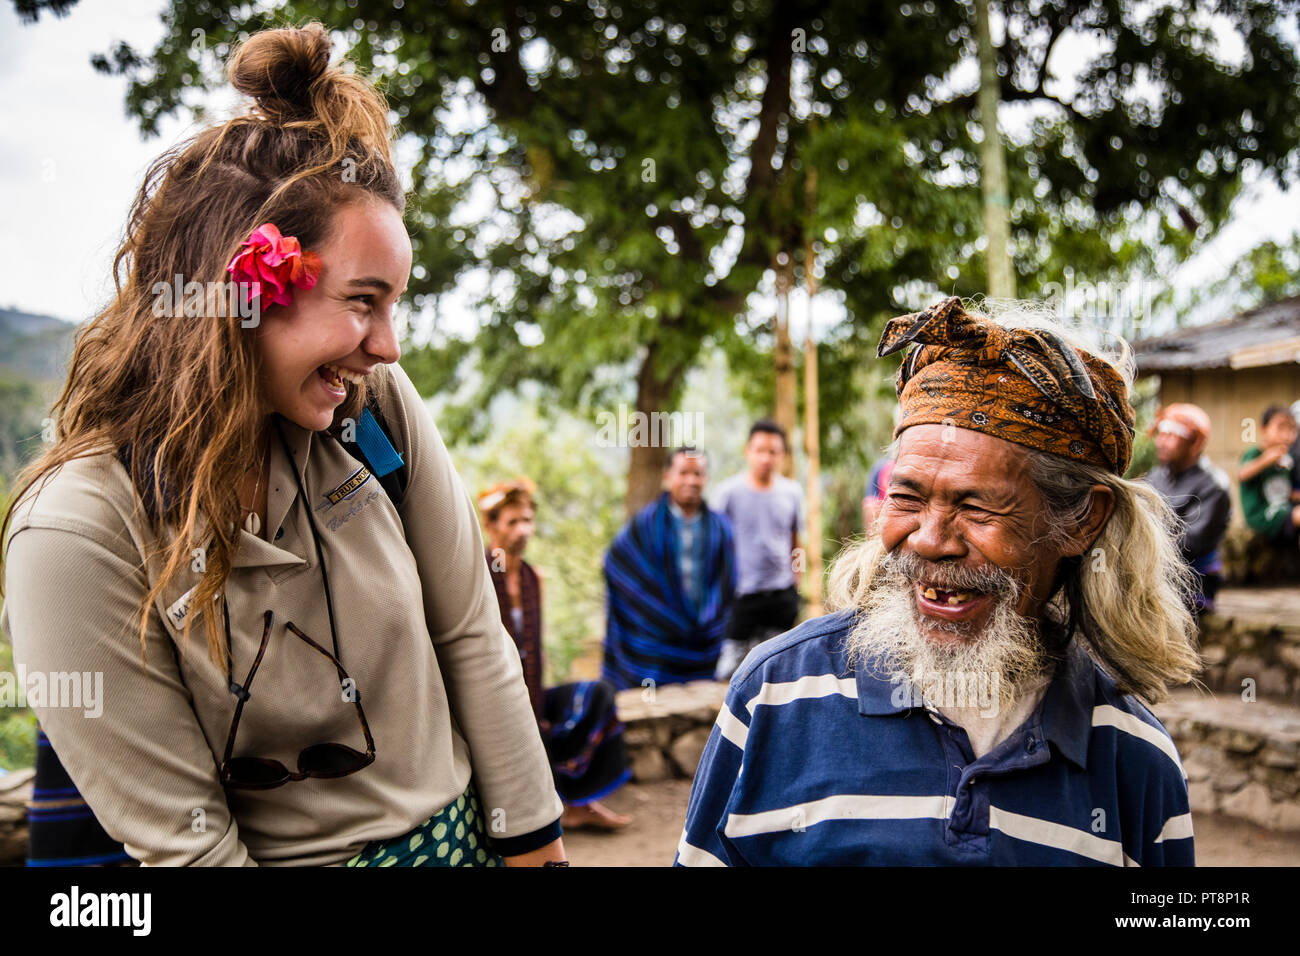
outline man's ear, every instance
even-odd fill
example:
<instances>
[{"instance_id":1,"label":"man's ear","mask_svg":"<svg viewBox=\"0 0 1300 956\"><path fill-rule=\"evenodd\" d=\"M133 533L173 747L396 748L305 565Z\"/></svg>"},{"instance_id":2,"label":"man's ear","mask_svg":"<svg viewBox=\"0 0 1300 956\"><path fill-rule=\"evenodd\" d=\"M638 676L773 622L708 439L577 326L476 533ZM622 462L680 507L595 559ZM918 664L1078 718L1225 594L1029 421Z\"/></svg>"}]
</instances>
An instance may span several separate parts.
<instances>
[{"instance_id":1,"label":"man's ear","mask_svg":"<svg viewBox=\"0 0 1300 956\"><path fill-rule=\"evenodd\" d=\"M1071 544L1062 552L1063 557L1079 556L1088 552L1099 538L1115 507L1115 499L1113 491L1105 485L1097 484L1092 486L1090 493L1089 509L1079 525Z\"/></svg>"}]
</instances>

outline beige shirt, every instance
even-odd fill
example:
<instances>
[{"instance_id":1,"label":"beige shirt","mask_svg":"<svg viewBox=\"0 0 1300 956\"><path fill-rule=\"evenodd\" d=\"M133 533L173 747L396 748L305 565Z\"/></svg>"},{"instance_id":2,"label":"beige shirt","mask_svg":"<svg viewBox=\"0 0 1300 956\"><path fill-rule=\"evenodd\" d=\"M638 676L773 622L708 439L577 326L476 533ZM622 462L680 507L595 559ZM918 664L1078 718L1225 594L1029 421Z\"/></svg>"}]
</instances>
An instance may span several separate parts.
<instances>
[{"instance_id":1,"label":"beige shirt","mask_svg":"<svg viewBox=\"0 0 1300 956\"><path fill-rule=\"evenodd\" d=\"M195 620L187 647L180 648L183 597L202 575L188 569L153 607L144 669L136 610L160 564L145 570L146 527L133 515L134 493L126 470L112 451L74 460L28 491L15 510L5 564L6 598L0 624L13 639L15 664L27 673L102 672L102 716L52 700L32 706L62 763L104 827L135 858L148 865L278 865L342 863L372 841L400 836L458 797L474 775L490 835L509 839L556 822L562 809L527 695L518 652L504 628L486 564L474 506L415 387L399 365L374 372L372 386L410 474L400 514L373 475L333 504L327 496L363 468L334 439L280 419L316 519L332 596L342 665L355 682L376 746L376 762L347 777L296 781L265 791L222 789L217 774L236 702L227 685L225 666L209 661L201 618ZM243 530L226 591L231 619L235 679L243 684L258 650L265 610L275 611L271 637L242 714L233 756L272 757L294 770L301 749L331 740L365 751L360 721L330 661L284 627L288 620L332 652L324 587L305 507L281 443L273 436L265 540Z\"/></svg>"}]
</instances>

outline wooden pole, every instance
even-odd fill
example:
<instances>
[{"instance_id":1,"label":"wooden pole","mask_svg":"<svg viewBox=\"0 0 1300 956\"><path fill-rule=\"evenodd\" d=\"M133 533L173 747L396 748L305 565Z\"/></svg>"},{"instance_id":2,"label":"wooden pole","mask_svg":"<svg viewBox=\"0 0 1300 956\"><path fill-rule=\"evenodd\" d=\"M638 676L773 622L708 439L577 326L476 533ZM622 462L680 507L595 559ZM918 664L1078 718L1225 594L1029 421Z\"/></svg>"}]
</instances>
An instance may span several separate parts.
<instances>
[{"instance_id":1,"label":"wooden pole","mask_svg":"<svg viewBox=\"0 0 1300 956\"><path fill-rule=\"evenodd\" d=\"M805 228L804 257L805 286L808 300L807 327L804 349L804 378L805 400L804 435L807 460L806 487L807 510L805 542L807 557L806 595L809 617L821 616L823 603L821 499L819 473L820 467L818 354L813 334L813 305L817 287L811 225L815 208L816 184L816 170L809 167L805 189L807 209Z\"/></svg>"},{"instance_id":2,"label":"wooden pole","mask_svg":"<svg viewBox=\"0 0 1300 956\"><path fill-rule=\"evenodd\" d=\"M793 351L789 325L789 295L793 280L793 256L783 251L777 255L775 263L776 303L774 363L776 376L774 419L786 432L787 436L793 437L797 414L796 401L797 385L793 360ZM781 470L785 477L792 478L794 474L793 455L787 453Z\"/></svg>"},{"instance_id":3,"label":"wooden pole","mask_svg":"<svg viewBox=\"0 0 1300 956\"><path fill-rule=\"evenodd\" d=\"M989 20L989 0L974 0L980 77L978 101L983 137L981 148L981 180L987 248L988 294L991 298L1013 298L1015 294L1015 274L1009 248L1010 239L1009 210L1010 201L1004 148L998 129L998 106L1000 97L996 50L993 45Z\"/></svg>"}]
</instances>

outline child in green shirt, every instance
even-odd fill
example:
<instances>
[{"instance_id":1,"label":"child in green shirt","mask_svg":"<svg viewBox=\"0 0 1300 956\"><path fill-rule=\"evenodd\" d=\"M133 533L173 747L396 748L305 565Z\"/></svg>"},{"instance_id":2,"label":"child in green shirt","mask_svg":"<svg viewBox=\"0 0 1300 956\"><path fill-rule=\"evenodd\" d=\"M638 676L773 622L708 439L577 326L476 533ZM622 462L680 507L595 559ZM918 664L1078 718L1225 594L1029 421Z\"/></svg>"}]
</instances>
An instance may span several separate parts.
<instances>
[{"instance_id":1,"label":"child in green shirt","mask_svg":"<svg viewBox=\"0 0 1300 956\"><path fill-rule=\"evenodd\" d=\"M1260 535L1272 541L1296 543L1300 532L1300 491L1294 490L1293 463L1288 450L1297 437L1297 422L1288 409L1275 405L1265 410L1261 418L1260 445L1252 446L1243 454L1238 475L1242 508L1247 524Z\"/></svg>"}]
</instances>

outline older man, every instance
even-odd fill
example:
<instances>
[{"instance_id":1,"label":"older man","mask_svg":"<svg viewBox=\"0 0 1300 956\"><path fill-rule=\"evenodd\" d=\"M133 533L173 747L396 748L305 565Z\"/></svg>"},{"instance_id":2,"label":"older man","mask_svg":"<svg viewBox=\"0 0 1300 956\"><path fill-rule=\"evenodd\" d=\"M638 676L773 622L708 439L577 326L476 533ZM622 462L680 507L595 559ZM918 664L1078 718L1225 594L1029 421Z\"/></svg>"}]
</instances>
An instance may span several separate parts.
<instances>
[{"instance_id":1,"label":"older man","mask_svg":"<svg viewBox=\"0 0 1300 956\"><path fill-rule=\"evenodd\" d=\"M840 557L829 583L833 613L809 621L754 650L734 678L697 772L676 862L683 865L805 864L1191 865L1193 844L1186 778L1170 736L1138 697L1153 701L1196 672L1192 619L1182 602L1189 575L1168 530L1172 516L1154 489L1122 478L1131 454L1134 421L1123 377L1111 364L1077 347L1038 316L988 320L951 299L929 310L890 321L878 350L882 356L912 344L896 381L902 407L889 492L873 534Z\"/></svg>"},{"instance_id":2,"label":"older man","mask_svg":"<svg viewBox=\"0 0 1300 956\"><path fill-rule=\"evenodd\" d=\"M1187 403L1174 403L1159 409L1150 430L1154 437L1158 464L1146 478L1161 495L1183 524L1178 543L1184 559L1196 574L1196 588L1192 596L1192 610L1198 614L1213 610L1215 597L1222 580L1223 565L1218 550L1228 526L1231 513L1230 485L1227 475L1202 454L1210 438L1211 424L1208 414L1198 406Z\"/></svg>"}]
</instances>

